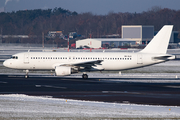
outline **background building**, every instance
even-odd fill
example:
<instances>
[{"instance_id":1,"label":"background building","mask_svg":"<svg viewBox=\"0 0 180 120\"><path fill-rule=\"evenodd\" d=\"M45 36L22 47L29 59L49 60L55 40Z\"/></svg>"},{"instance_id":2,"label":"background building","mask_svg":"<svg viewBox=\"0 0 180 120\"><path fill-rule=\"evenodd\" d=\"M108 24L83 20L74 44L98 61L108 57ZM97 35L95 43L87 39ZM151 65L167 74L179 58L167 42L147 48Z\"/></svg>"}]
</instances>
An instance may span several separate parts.
<instances>
[{"instance_id":1,"label":"background building","mask_svg":"<svg viewBox=\"0 0 180 120\"><path fill-rule=\"evenodd\" d=\"M178 38L179 32L180 31L172 31L171 40L170 38L170 43L180 43L180 35Z\"/></svg>"},{"instance_id":2,"label":"background building","mask_svg":"<svg viewBox=\"0 0 180 120\"><path fill-rule=\"evenodd\" d=\"M122 28L122 38L130 40L136 41L137 44L145 44L149 43L149 42L154 36L154 26L150 26L136 25L123 25Z\"/></svg>"},{"instance_id":3,"label":"background building","mask_svg":"<svg viewBox=\"0 0 180 120\"><path fill-rule=\"evenodd\" d=\"M141 44L148 44L151 40L158 32L159 31L155 31L154 33L154 26L150 26L136 25L123 25L122 28L122 38L99 38L85 39L76 41L76 48L84 47L97 48L101 48L99 47L106 48L116 48L120 47L122 48L127 46L131 46L136 44L141 46ZM178 38L179 32L177 31L173 31L171 36L170 43L180 43L180 41L179 36Z\"/></svg>"},{"instance_id":4,"label":"background building","mask_svg":"<svg viewBox=\"0 0 180 120\"><path fill-rule=\"evenodd\" d=\"M91 48L116 48L124 46L124 47L126 46L135 45L136 43L136 41L129 40L125 39L117 38L93 38L91 39L87 38L89 39L80 40L76 41L76 48L90 47Z\"/></svg>"}]
</instances>

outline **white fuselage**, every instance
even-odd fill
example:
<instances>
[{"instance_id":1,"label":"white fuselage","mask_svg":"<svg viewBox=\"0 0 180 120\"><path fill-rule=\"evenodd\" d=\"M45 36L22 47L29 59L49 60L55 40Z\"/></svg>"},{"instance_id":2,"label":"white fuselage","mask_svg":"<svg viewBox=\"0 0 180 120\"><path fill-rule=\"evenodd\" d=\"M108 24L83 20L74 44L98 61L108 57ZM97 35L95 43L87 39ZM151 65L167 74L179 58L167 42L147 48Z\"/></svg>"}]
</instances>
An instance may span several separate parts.
<instances>
[{"instance_id":1,"label":"white fuselage","mask_svg":"<svg viewBox=\"0 0 180 120\"><path fill-rule=\"evenodd\" d=\"M153 54L135 53L129 53L123 52L125 53L111 52L107 53L105 52L99 53L101 52L25 52L23 53L19 53L14 55L12 55L18 57L14 59L9 59L4 62L4 66L11 68L17 69L30 70L54 70L56 66L67 64L71 64L80 63L88 61L99 60L104 60L98 65L92 67L95 68L91 70L106 70L110 71L110 70L114 71L119 70L123 70L136 68L150 65L166 61L162 60L152 59L156 56L161 56L158 54Z\"/></svg>"}]
</instances>

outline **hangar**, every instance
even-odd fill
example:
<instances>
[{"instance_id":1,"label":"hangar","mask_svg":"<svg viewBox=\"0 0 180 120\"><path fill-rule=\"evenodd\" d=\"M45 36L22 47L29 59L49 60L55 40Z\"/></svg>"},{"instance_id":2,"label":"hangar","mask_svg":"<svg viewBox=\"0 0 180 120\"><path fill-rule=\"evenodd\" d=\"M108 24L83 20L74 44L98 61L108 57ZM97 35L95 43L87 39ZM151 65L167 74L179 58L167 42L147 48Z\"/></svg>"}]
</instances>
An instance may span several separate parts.
<instances>
[{"instance_id":1,"label":"hangar","mask_svg":"<svg viewBox=\"0 0 180 120\"><path fill-rule=\"evenodd\" d=\"M122 28L122 38L135 41L139 44L146 44L150 42L150 41L154 36L154 26L150 26L138 25L123 25Z\"/></svg>"},{"instance_id":2,"label":"hangar","mask_svg":"<svg viewBox=\"0 0 180 120\"><path fill-rule=\"evenodd\" d=\"M130 45L141 44L148 44L150 41L154 36L154 26L135 25L134 25L123 25L122 28L122 34L121 32L122 38L99 38L85 39L76 41L76 48L81 48L79 47L87 46L91 48L98 48L102 47L111 48L116 48L122 46Z\"/></svg>"},{"instance_id":3,"label":"hangar","mask_svg":"<svg viewBox=\"0 0 180 120\"><path fill-rule=\"evenodd\" d=\"M115 38L87 38L89 39L85 39L76 41L76 48L80 48L86 46L90 47L91 48L116 48L121 46L125 46L134 45L136 44L136 41L128 40L129 39Z\"/></svg>"}]
</instances>

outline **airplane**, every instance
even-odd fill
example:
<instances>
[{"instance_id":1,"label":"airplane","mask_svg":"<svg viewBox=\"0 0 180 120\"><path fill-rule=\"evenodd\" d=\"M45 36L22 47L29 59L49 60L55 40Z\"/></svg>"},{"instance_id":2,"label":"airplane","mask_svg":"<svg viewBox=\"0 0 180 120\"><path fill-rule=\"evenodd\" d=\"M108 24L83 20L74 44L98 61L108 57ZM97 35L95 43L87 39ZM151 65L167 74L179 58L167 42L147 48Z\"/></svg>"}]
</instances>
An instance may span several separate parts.
<instances>
[{"instance_id":1,"label":"airplane","mask_svg":"<svg viewBox=\"0 0 180 120\"><path fill-rule=\"evenodd\" d=\"M140 51L135 53L136 52L28 52L18 53L14 55L12 55L11 59L8 59L3 62L3 65L8 68L24 70L26 71L25 78L28 78L28 72L32 70L32 71L39 70L46 70L55 71L55 75L58 76L66 76L80 72L83 72L82 78L87 80L88 76L85 72L96 71L119 71L137 68L148 66L164 62L170 60L175 59L175 56L170 54L166 54L171 34L173 27L173 25L164 25L161 29L157 34L144 49Z\"/></svg>"}]
</instances>

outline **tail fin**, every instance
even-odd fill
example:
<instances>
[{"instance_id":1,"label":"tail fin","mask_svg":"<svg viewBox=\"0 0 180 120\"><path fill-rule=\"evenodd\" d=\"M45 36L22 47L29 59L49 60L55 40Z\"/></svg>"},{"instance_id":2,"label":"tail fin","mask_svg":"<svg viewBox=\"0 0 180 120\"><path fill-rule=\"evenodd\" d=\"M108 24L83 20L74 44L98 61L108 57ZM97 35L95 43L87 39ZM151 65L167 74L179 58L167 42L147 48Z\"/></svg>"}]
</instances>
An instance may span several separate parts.
<instances>
[{"instance_id":1,"label":"tail fin","mask_svg":"<svg viewBox=\"0 0 180 120\"><path fill-rule=\"evenodd\" d=\"M139 52L146 53L156 53L165 54L167 51L167 49L171 35L172 30L173 26L174 25L165 25L150 42L142 51Z\"/></svg>"}]
</instances>

